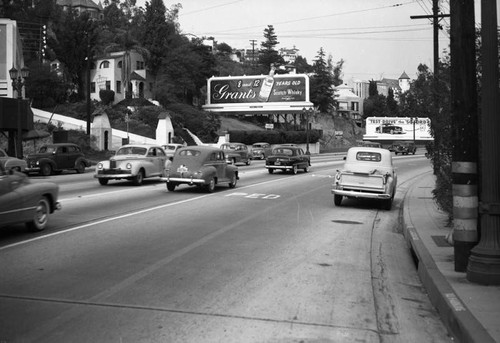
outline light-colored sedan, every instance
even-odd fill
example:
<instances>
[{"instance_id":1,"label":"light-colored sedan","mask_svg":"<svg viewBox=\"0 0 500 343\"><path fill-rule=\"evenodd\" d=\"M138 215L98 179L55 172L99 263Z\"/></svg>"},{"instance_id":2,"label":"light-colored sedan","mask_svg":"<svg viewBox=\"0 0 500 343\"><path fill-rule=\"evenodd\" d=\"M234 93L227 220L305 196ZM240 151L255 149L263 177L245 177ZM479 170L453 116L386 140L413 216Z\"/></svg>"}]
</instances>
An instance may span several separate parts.
<instances>
[{"instance_id":1,"label":"light-colored sedan","mask_svg":"<svg viewBox=\"0 0 500 343\"><path fill-rule=\"evenodd\" d=\"M7 170L14 170L20 172L24 172L27 166L27 162L24 160L9 156L3 149L0 149L0 165L1 165Z\"/></svg>"},{"instance_id":2,"label":"light-colored sedan","mask_svg":"<svg viewBox=\"0 0 500 343\"><path fill-rule=\"evenodd\" d=\"M115 155L106 161L102 161L97 164L94 176L98 180L101 185L106 185L109 180L115 180L124 179L132 181L134 185L142 185L144 178L157 177L161 177L163 174L167 157L165 152L162 147L158 145L142 144L129 144L118 149Z\"/></svg>"},{"instance_id":3,"label":"light-colored sedan","mask_svg":"<svg viewBox=\"0 0 500 343\"><path fill-rule=\"evenodd\" d=\"M46 228L50 214L61 208L58 199L58 185L50 182L31 183L27 175L11 170L7 170L0 164L0 227L20 223L25 223L28 228L33 231L40 231Z\"/></svg>"}]
</instances>

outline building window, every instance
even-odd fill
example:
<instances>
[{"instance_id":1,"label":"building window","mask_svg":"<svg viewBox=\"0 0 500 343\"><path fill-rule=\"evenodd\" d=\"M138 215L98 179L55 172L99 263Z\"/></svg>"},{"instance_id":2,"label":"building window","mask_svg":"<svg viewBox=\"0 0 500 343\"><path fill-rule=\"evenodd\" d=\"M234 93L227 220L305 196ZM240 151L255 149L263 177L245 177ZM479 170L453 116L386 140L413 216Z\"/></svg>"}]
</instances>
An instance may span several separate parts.
<instances>
[{"instance_id":1,"label":"building window","mask_svg":"<svg viewBox=\"0 0 500 343\"><path fill-rule=\"evenodd\" d=\"M110 61L103 61L102 63L101 61L100 68L100 69L109 68L110 63L108 62Z\"/></svg>"},{"instance_id":2,"label":"building window","mask_svg":"<svg viewBox=\"0 0 500 343\"><path fill-rule=\"evenodd\" d=\"M110 81L106 81L105 88L107 90L111 90L111 82Z\"/></svg>"},{"instance_id":3,"label":"building window","mask_svg":"<svg viewBox=\"0 0 500 343\"><path fill-rule=\"evenodd\" d=\"M121 93L121 81L116 81L116 93Z\"/></svg>"},{"instance_id":4,"label":"building window","mask_svg":"<svg viewBox=\"0 0 500 343\"><path fill-rule=\"evenodd\" d=\"M96 84L95 82L91 82L90 87L90 89L91 93L95 93L96 91Z\"/></svg>"},{"instance_id":5,"label":"building window","mask_svg":"<svg viewBox=\"0 0 500 343\"><path fill-rule=\"evenodd\" d=\"M136 70L143 70L144 68L144 62L142 61L136 61Z\"/></svg>"},{"instance_id":6,"label":"building window","mask_svg":"<svg viewBox=\"0 0 500 343\"><path fill-rule=\"evenodd\" d=\"M121 69L123 64L123 61L119 61L117 65L117 67Z\"/></svg>"}]
</instances>

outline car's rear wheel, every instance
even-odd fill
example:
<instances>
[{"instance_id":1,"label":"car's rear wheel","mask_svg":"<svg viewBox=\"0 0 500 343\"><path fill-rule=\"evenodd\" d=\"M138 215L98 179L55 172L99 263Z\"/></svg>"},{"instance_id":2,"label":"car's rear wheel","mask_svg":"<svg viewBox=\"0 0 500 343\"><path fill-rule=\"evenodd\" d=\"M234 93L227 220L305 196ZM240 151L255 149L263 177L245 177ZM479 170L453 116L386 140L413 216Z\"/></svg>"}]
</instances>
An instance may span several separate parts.
<instances>
[{"instance_id":1,"label":"car's rear wheel","mask_svg":"<svg viewBox=\"0 0 500 343\"><path fill-rule=\"evenodd\" d=\"M344 196L340 195L335 194L334 197L334 204L337 206L341 206L342 201L343 197Z\"/></svg>"},{"instance_id":2,"label":"car's rear wheel","mask_svg":"<svg viewBox=\"0 0 500 343\"><path fill-rule=\"evenodd\" d=\"M296 175L298 171L297 165L293 165L291 172L292 170L292 174Z\"/></svg>"},{"instance_id":3,"label":"car's rear wheel","mask_svg":"<svg viewBox=\"0 0 500 343\"><path fill-rule=\"evenodd\" d=\"M76 168L75 167L76 172L80 174L85 172L85 164L81 161L77 163Z\"/></svg>"},{"instance_id":4,"label":"car's rear wheel","mask_svg":"<svg viewBox=\"0 0 500 343\"><path fill-rule=\"evenodd\" d=\"M209 182L206 186L206 188L207 192L211 193L214 192L215 188L215 179L213 178L211 178Z\"/></svg>"},{"instance_id":5,"label":"car's rear wheel","mask_svg":"<svg viewBox=\"0 0 500 343\"><path fill-rule=\"evenodd\" d=\"M390 199L386 199L382 200L382 208L385 210L390 211L392 207L393 198L391 197Z\"/></svg>"},{"instance_id":6,"label":"car's rear wheel","mask_svg":"<svg viewBox=\"0 0 500 343\"><path fill-rule=\"evenodd\" d=\"M177 185L171 182L166 182L166 186L168 191L173 192L175 190L176 186Z\"/></svg>"},{"instance_id":7,"label":"car's rear wheel","mask_svg":"<svg viewBox=\"0 0 500 343\"><path fill-rule=\"evenodd\" d=\"M107 185L108 183L108 179L100 178L99 177L98 181L100 185Z\"/></svg>"},{"instance_id":8,"label":"car's rear wheel","mask_svg":"<svg viewBox=\"0 0 500 343\"><path fill-rule=\"evenodd\" d=\"M306 171L306 173L309 172L309 167L306 163L306 165L303 169L305 173Z\"/></svg>"},{"instance_id":9,"label":"car's rear wheel","mask_svg":"<svg viewBox=\"0 0 500 343\"><path fill-rule=\"evenodd\" d=\"M249 164L250 166L251 160L249 157L246 162L247 167Z\"/></svg>"},{"instance_id":10,"label":"car's rear wheel","mask_svg":"<svg viewBox=\"0 0 500 343\"><path fill-rule=\"evenodd\" d=\"M275 169L269 168L268 171L269 174L273 174L274 170Z\"/></svg>"},{"instance_id":11,"label":"car's rear wheel","mask_svg":"<svg viewBox=\"0 0 500 343\"><path fill-rule=\"evenodd\" d=\"M40 168L40 174L44 176L48 176L52 174L52 168L50 164L46 163L44 164L42 164Z\"/></svg>"},{"instance_id":12,"label":"car's rear wheel","mask_svg":"<svg viewBox=\"0 0 500 343\"><path fill-rule=\"evenodd\" d=\"M142 185L144 177L144 171L141 169L133 179L133 184L137 186Z\"/></svg>"},{"instance_id":13,"label":"car's rear wheel","mask_svg":"<svg viewBox=\"0 0 500 343\"><path fill-rule=\"evenodd\" d=\"M236 174L233 174L229 183L229 188L235 188L237 183L237 179Z\"/></svg>"},{"instance_id":14,"label":"car's rear wheel","mask_svg":"<svg viewBox=\"0 0 500 343\"><path fill-rule=\"evenodd\" d=\"M46 197L42 196L38 201L35 207L35 211L34 211L32 220L26 223L27 228L32 231L40 231L44 230L47 225L50 212L50 205L48 200Z\"/></svg>"}]
</instances>

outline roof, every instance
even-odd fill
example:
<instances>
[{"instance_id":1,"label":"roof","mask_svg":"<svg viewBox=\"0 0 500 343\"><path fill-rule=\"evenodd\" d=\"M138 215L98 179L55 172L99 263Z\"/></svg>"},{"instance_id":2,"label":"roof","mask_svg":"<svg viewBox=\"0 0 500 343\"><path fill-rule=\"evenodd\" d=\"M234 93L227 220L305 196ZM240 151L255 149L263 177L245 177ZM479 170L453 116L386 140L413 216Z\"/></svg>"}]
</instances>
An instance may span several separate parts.
<instances>
[{"instance_id":1,"label":"roof","mask_svg":"<svg viewBox=\"0 0 500 343\"><path fill-rule=\"evenodd\" d=\"M78 7L83 7L89 9L94 8L92 9L103 10L101 3L97 4L93 1L91 0L57 0L57 5L63 6Z\"/></svg>"},{"instance_id":2,"label":"roof","mask_svg":"<svg viewBox=\"0 0 500 343\"><path fill-rule=\"evenodd\" d=\"M410 78L404 71L399 78L400 79L410 79Z\"/></svg>"}]
</instances>

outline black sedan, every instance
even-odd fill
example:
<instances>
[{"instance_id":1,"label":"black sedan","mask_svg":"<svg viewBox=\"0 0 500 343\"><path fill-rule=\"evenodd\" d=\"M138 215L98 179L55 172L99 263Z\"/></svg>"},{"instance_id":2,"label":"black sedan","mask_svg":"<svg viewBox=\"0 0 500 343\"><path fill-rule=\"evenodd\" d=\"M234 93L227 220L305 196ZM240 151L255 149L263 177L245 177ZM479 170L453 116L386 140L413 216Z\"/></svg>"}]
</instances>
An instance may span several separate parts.
<instances>
[{"instance_id":1,"label":"black sedan","mask_svg":"<svg viewBox=\"0 0 500 343\"><path fill-rule=\"evenodd\" d=\"M310 160L310 155L304 153L303 149L299 147L286 145L288 146L278 146L273 149L271 155L266 158L266 164L265 166L271 174L276 170L289 171L295 175L299 169L303 169L305 173L308 172L311 165Z\"/></svg>"}]
</instances>

